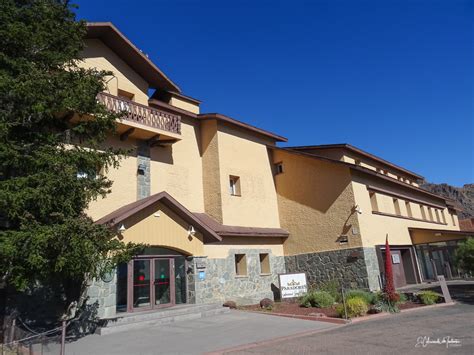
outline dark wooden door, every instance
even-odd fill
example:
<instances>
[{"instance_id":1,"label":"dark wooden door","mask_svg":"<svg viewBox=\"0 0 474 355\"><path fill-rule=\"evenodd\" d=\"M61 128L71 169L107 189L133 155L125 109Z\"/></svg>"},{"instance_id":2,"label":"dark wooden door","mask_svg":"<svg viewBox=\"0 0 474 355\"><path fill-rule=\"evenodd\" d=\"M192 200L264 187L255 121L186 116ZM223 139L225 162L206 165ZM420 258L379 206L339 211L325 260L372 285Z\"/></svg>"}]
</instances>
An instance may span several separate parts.
<instances>
[{"instance_id":1,"label":"dark wooden door","mask_svg":"<svg viewBox=\"0 0 474 355\"><path fill-rule=\"evenodd\" d=\"M394 280L394 285L396 288L401 287L406 285L405 270L404 272L403 262L400 250L391 250L392 265Z\"/></svg>"}]
</instances>

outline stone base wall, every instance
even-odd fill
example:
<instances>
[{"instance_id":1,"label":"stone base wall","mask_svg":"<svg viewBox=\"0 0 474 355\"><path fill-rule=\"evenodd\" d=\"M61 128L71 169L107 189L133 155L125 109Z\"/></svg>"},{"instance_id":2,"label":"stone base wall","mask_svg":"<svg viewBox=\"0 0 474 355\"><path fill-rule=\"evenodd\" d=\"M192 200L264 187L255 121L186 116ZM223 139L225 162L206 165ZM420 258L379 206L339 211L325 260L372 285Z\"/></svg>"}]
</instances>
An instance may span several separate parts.
<instances>
[{"instance_id":1,"label":"stone base wall","mask_svg":"<svg viewBox=\"0 0 474 355\"><path fill-rule=\"evenodd\" d=\"M285 257L287 272L306 272L309 284L316 284L336 279L343 283L345 287L356 288L371 289L375 286L374 279L374 265L377 265L378 271L378 264L373 264L372 252L363 248L352 248L333 251L295 255ZM376 258L374 249L373 254Z\"/></svg>"},{"instance_id":2,"label":"stone base wall","mask_svg":"<svg viewBox=\"0 0 474 355\"><path fill-rule=\"evenodd\" d=\"M117 276L115 270L106 281L93 279L87 289L87 295L88 297L87 304L94 305L97 310L97 317L102 319L103 318L108 318L116 316L116 288Z\"/></svg>"},{"instance_id":3,"label":"stone base wall","mask_svg":"<svg viewBox=\"0 0 474 355\"><path fill-rule=\"evenodd\" d=\"M278 288L278 273L286 273L284 257L272 255L270 250L262 249L237 249L229 251L229 257L220 259L194 258L193 269L192 275L188 275L188 295L190 286L189 281L191 276L194 281L195 302L199 304L205 303L222 302L229 300L235 301L238 305L253 304L258 303L261 299L266 298L274 299L274 295ZM235 272L235 254L246 254L247 266L247 276L238 276ZM260 275L260 262L259 253L268 253L270 258L270 267L271 275ZM205 273L204 279L200 278L199 273L200 271Z\"/></svg>"}]
</instances>

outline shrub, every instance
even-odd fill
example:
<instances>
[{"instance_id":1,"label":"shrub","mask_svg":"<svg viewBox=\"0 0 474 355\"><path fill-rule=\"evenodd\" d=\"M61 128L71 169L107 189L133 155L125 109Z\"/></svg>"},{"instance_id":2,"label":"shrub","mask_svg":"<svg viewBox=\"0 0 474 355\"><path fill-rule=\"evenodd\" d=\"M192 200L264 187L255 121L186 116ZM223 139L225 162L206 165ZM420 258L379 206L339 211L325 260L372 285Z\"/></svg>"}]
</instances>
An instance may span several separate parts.
<instances>
[{"instance_id":1,"label":"shrub","mask_svg":"<svg viewBox=\"0 0 474 355\"><path fill-rule=\"evenodd\" d=\"M335 302L334 297L329 293L325 291L312 291L304 295L300 300L300 305L307 308L312 307L324 308L331 307Z\"/></svg>"},{"instance_id":2,"label":"shrub","mask_svg":"<svg viewBox=\"0 0 474 355\"><path fill-rule=\"evenodd\" d=\"M352 298L351 298L346 301L347 315L350 318L352 318L360 316L367 314L367 313L369 309L365 299L364 299L360 297L354 297ZM344 305L339 303L336 307L336 312L342 317L344 317Z\"/></svg>"},{"instance_id":3,"label":"shrub","mask_svg":"<svg viewBox=\"0 0 474 355\"><path fill-rule=\"evenodd\" d=\"M223 306L226 307L230 308L231 309L236 309L237 307L237 305L235 301L228 301L224 302Z\"/></svg>"},{"instance_id":4,"label":"shrub","mask_svg":"<svg viewBox=\"0 0 474 355\"><path fill-rule=\"evenodd\" d=\"M316 287L318 291L323 291L328 292L337 302L341 301L340 285L338 280L337 279L333 279L333 280L326 281L321 283Z\"/></svg>"},{"instance_id":5,"label":"shrub","mask_svg":"<svg viewBox=\"0 0 474 355\"><path fill-rule=\"evenodd\" d=\"M439 299L440 297L437 293L433 291L428 290L426 291L422 291L418 293L418 296L423 304L427 305L431 305L436 303Z\"/></svg>"},{"instance_id":6,"label":"shrub","mask_svg":"<svg viewBox=\"0 0 474 355\"><path fill-rule=\"evenodd\" d=\"M355 289L347 291L346 296L346 300L353 299L351 298L358 297L364 299L367 305L376 303L375 302L375 296L373 293L366 291L358 289Z\"/></svg>"},{"instance_id":7,"label":"shrub","mask_svg":"<svg viewBox=\"0 0 474 355\"><path fill-rule=\"evenodd\" d=\"M399 296L399 301L397 303L399 304L403 304L407 302L408 300L408 296L404 293L400 293Z\"/></svg>"},{"instance_id":8,"label":"shrub","mask_svg":"<svg viewBox=\"0 0 474 355\"><path fill-rule=\"evenodd\" d=\"M270 299L269 298L265 298L261 300L259 304L260 304L260 307L266 309L271 310L273 307L274 302Z\"/></svg>"}]
</instances>

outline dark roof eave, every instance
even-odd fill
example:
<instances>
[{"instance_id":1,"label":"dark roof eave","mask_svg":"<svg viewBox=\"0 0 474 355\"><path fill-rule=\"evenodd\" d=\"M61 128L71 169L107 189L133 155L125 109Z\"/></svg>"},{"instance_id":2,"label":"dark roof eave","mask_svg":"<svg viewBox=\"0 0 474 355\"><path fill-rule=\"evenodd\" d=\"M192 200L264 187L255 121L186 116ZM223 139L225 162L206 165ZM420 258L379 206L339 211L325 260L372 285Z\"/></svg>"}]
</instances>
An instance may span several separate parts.
<instances>
[{"instance_id":1,"label":"dark roof eave","mask_svg":"<svg viewBox=\"0 0 474 355\"><path fill-rule=\"evenodd\" d=\"M406 174L419 179L424 179L424 177L416 173L386 160L356 147L346 143L340 143L338 144L312 145L308 146L299 146L285 147L294 150L317 149L338 149L336 148L346 149L354 152L381 163L391 167Z\"/></svg>"},{"instance_id":2,"label":"dark roof eave","mask_svg":"<svg viewBox=\"0 0 474 355\"><path fill-rule=\"evenodd\" d=\"M180 93L181 89L170 79L144 54L125 36L110 22L88 22L86 25L87 31L86 38L96 38L100 39L114 51L124 61L130 66L154 88L160 88Z\"/></svg>"},{"instance_id":3,"label":"dark roof eave","mask_svg":"<svg viewBox=\"0 0 474 355\"><path fill-rule=\"evenodd\" d=\"M133 215L157 202L163 203L179 216L188 222L195 224L197 229L202 233L206 241L221 241L222 239L218 234L193 214L166 192L164 191L148 197L134 202L124 206L95 221L96 224L104 224L113 227Z\"/></svg>"},{"instance_id":4,"label":"dark roof eave","mask_svg":"<svg viewBox=\"0 0 474 355\"><path fill-rule=\"evenodd\" d=\"M251 125L243 122L222 114L216 113L204 113L198 115L198 119L205 120L214 119L229 123L243 128L254 132L268 137L273 139L279 142L287 142L288 140L287 138Z\"/></svg>"}]
</instances>

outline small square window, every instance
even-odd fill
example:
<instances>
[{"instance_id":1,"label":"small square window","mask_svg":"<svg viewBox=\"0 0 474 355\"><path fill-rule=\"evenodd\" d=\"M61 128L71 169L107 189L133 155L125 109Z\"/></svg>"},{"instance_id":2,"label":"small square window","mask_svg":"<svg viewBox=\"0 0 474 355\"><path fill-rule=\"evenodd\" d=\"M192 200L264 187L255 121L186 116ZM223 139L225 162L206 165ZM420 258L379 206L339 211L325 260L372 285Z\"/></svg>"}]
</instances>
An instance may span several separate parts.
<instances>
[{"instance_id":1,"label":"small square window","mask_svg":"<svg viewBox=\"0 0 474 355\"><path fill-rule=\"evenodd\" d=\"M229 189L230 195L235 196L241 196L240 179L240 177L231 175L229 178Z\"/></svg>"},{"instance_id":2,"label":"small square window","mask_svg":"<svg viewBox=\"0 0 474 355\"><path fill-rule=\"evenodd\" d=\"M270 274L270 258L268 253L261 253L263 254L259 254L260 264L260 273L263 274Z\"/></svg>"},{"instance_id":3,"label":"small square window","mask_svg":"<svg viewBox=\"0 0 474 355\"><path fill-rule=\"evenodd\" d=\"M237 276L246 276L247 274L247 266L246 255L244 254L235 254L235 271Z\"/></svg>"},{"instance_id":4,"label":"small square window","mask_svg":"<svg viewBox=\"0 0 474 355\"><path fill-rule=\"evenodd\" d=\"M283 163L281 162L277 163L274 164L275 170L275 175L282 174L284 172L283 167Z\"/></svg>"}]
</instances>

